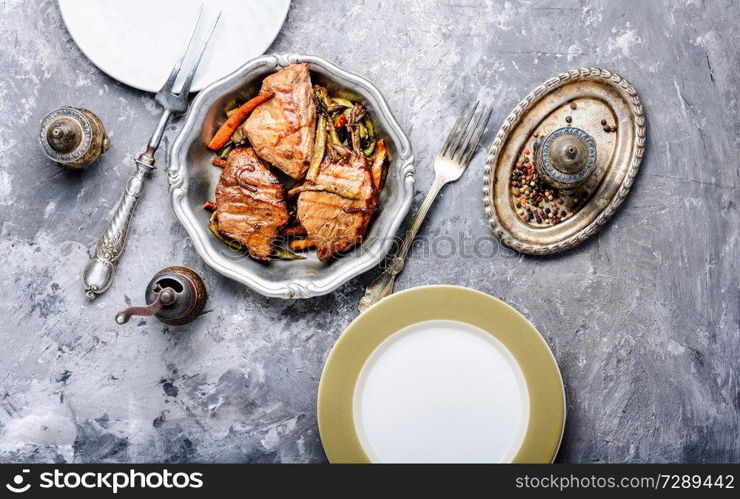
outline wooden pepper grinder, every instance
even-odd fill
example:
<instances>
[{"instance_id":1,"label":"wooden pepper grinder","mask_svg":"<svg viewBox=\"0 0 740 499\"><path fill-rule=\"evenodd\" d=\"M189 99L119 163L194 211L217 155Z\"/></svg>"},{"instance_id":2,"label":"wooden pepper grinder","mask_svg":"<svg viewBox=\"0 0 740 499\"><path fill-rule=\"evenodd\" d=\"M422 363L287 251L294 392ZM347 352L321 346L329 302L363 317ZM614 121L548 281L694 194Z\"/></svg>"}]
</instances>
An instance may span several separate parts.
<instances>
[{"instance_id":1,"label":"wooden pepper grinder","mask_svg":"<svg viewBox=\"0 0 740 499\"><path fill-rule=\"evenodd\" d=\"M206 288L201 277L192 269L182 266L172 266L161 269L150 281L145 291L146 306L133 306L119 312L115 317L115 322L121 325L127 323L132 316L154 316L162 322L169 325L182 325L191 322L201 314L207 300Z\"/></svg>"}]
</instances>

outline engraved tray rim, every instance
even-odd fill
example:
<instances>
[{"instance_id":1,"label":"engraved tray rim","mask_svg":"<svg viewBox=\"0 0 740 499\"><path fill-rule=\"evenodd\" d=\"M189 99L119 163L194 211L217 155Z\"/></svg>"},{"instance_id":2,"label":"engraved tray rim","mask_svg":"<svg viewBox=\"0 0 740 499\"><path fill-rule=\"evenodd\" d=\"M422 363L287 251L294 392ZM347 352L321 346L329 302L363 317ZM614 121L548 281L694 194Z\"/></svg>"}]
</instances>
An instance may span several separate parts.
<instances>
[{"instance_id":1,"label":"engraved tray rim","mask_svg":"<svg viewBox=\"0 0 740 499\"><path fill-rule=\"evenodd\" d=\"M522 253L537 255L547 255L561 252L576 246L595 234L611 217L627 196L638 172L644 153L646 142L646 122L643 106L635 89L627 80L617 74L605 69L589 67L583 67L558 74L542 83L521 100L506 118L491 144L486 159L483 182L482 195L485 216L492 231L504 244ZM631 161L626 167L626 174L615 194L592 222L560 241L552 244L539 244L521 240L505 228L498 218L493 197L493 179L501 151L514 130L520 125L523 116L537 104L540 100L553 91L569 83L588 80L600 82L608 86L619 94L630 107L631 114L634 118L634 143L629 157Z\"/></svg>"}]
</instances>

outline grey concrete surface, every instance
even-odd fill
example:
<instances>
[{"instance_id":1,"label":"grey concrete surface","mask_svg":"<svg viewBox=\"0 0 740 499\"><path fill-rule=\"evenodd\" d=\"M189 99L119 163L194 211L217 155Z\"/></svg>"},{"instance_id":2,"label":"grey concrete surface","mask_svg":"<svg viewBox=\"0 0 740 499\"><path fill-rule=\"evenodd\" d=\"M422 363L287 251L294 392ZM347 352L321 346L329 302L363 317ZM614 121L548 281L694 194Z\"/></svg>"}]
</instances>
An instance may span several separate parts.
<instances>
[{"instance_id":1,"label":"grey concrete surface","mask_svg":"<svg viewBox=\"0 0 740 499\"><path fill-rule=\"evenodd\" d=\"M397 288L439 283L467 285L506 300L532 321L553 348L566 384L568 416L559 462L740 462L740 299L738 275L738 39L739 5L732 1L413 1L294 1L282 31L270 50L316 53L371 79L382 89L413 144L418 161L417 206L432 179L430 162L464 97L484 89L496 105L488 140L520 97L549 76L577 66L602 66L626 76L640 92L648 118L648 150L632 194L611 223L583 246L557 257L535 258L498 251L488 257L413 253ZM141 202L112 290L91 304L83 296L79 273L158 114L151 96L115 82L92 66L70 39L54 1L0 0L0 462L325 462L316 422L316 393L323 363L339 334L356 315L356 303L375 271L356 279L329 296L305 301L268 300L204 267L170 209L165 176L158 170ZM207 314L187 327L171 328L149 319L118 327L112 315L125 303L141 301L146 282L160 267L172 264L190 265L203 274L210 292ZM113 146L100 163L83 174L65 172L43 160L35 136L44 114L65 103L97 111L110 130ZM427 238L488 237L480 196L483 156L477 156L464 178L444 192L420 234ZM167 134L165 147L179 128L176 120Z\"/></svg>"}]
</instances>

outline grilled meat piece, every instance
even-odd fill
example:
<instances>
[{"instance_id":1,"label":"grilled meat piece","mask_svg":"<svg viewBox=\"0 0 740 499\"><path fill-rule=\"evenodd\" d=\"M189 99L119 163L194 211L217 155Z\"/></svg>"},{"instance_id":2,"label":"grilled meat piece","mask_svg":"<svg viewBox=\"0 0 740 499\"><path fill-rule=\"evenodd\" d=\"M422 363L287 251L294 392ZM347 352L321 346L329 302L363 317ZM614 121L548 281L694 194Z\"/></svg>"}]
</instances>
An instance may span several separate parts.
<instances>
[{"instance_id":1,"label":"grilled meat piece","mask_svg":"<svg viewBox=\"0 0 740 499\"><path fill-rule=\"evenodd\" d=\"M352 152L344 156L332 157L328 153L321 165L315 184L329 187L336 192L350 192L359 199L350 199L341 195L324 191L305 191L300 193L297 204L297 216L302 226L306 229L309 239L315 243L317 255L321 261L326 262L335 254L348 249L362 241L373 213L377 205L377 191L374 187L369 169L363 153Z\"/></svg>"},{"instance_id":2,"label":"grilled meat piece","mask_svg":"<svg viewBox=\"0 0 740 499\"><path fill-rule=\"evenodd\" d=\"M289 217L282 186L273 173L269 171L268 167L256 154L252 148L238 148L231 151L216 189L216 215L220 233L245 245L253 258L266 261L271 261L272 244L280 229L288 223Z\"/></svg>"},{"instance_id":3,"label":"grilled meat piece","mask_svg":"<svg viewBox=\"0 0 740 499\"><path fill-rule=\"evenodd\" d=\"M250 141L259 156L295 179L301 179L305 174L311 159L315 134L316 120L316 110L308 63L291 65L265 78L260 93L274 93L274 97L256 108L242 126Z\"/></svg>"}]
</instances>

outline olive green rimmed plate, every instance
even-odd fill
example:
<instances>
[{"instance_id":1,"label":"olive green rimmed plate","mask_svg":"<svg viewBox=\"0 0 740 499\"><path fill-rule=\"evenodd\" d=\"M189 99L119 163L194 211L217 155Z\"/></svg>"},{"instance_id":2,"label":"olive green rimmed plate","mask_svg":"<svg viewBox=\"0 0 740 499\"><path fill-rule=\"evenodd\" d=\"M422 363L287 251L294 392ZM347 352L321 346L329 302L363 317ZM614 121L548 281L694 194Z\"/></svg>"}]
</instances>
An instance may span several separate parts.
<instances>
[{"instance_id":1,"label":"olive green rimmed plate","mask_svg":"<svg viewBox=\"0 0 740 499\"><path fill-rule=\"evenodd\" d=\"M554 460L561 442L566 414L563 383L555 359L543 338L525 318L509 305L485 293L458 286L425 286L400 292L382 300L355 319L335 344L324 367L318 393L318 418L321 440L331 463L412 462L487 462L548 463ZM432 395L423 394L425 380Z\"/></svg>"}]
</instances>

